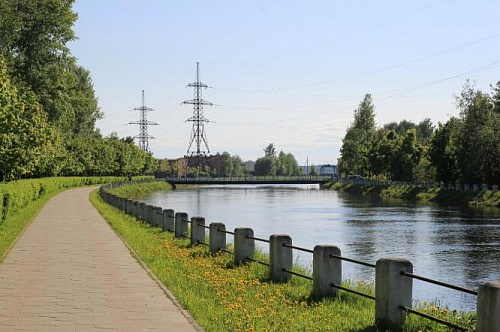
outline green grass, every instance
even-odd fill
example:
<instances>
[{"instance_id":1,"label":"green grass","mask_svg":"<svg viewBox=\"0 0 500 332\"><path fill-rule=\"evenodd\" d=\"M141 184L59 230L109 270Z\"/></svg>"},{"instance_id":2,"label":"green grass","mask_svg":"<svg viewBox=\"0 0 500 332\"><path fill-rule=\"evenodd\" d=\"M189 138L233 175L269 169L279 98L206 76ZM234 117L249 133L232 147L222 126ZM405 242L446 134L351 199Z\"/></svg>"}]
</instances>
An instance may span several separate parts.
<instances>
[{"instance_id":1,"label":"green grass","mask_svg":"<svg viewBox=\"0 0 500 332\"><path fill-rule=\"evenodd\" d=\"M233 266L232 255L225 253L211 255L204 246L190 246L188 239L175 239L171 233L160 232L160 229L140 222L103 202L96 191L91 194L91 200L94 205L111 226L133 249L137 255L175 296L182 305L206 331L354 331L366 332L385 331L374 326L374 301L342 291L337 297L318 301L311 298L312 282L298 277L293 277L289 283L278 284L269 282L267 268L257 263L250 263L243 266ZM471 315L447 311L430 304L420 305L423 310L435 312L461 325L466 324L473 330L473 319ZM410 317L405 324L404 331L448 331L445 327L418 317ZM373 294L373 285L360 282L345 283L361 292ZM258 253L258 260L268 260L264 254Z\"/></svg>"},{"instance_id":2,"label":"green grass","mask_svg":"<svg viewBox=\"0 0 500 332\"><path fill-rule=\"evenodd\" d=\"M343 192L356 194L371 195L389 198L394 198L424 202L431 202L454 205L467 204L473 206L481 206L496 207L500 208L500 191L494 192L491 190L476 192L468 191L468 192L436 188L429 189L416 187L409 185L401 185L384 187L380 186L368 186L349 184L343 184L339 182L324 184L323 189L331 189Z\"/></svg>"},{"instance_id":3,"label":"green grass","mask_svg":"<svg viewBox=\"0 0 500 332\"><path fill-rule=\"evenodd\" d=\"M169 190L173 188L169 183L165 182L157 181L159 182L150 182L140 183L129 185L123 186L109 190L108 191L112 193L121 197L132 198L130 199L136 198L148 193L163 190Z\"/></svg>"}]
</instances>

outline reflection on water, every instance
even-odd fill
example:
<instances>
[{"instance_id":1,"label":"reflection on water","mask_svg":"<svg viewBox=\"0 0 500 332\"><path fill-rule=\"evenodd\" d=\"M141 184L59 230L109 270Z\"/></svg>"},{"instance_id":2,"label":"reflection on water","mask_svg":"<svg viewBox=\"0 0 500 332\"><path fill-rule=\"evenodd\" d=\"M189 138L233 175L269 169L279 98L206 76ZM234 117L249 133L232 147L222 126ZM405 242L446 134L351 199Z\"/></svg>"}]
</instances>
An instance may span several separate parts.
<instances>
[{"instance_id":1,"label":"reflection on water","mask_svg":"<svg viewBox=\"0 0 500 332\"><path fill-rule=\"evenodd\" d=\"M334 191L318 190L318 186L207 186L198 188L155 193L141 199L150 204L173 209L177 212L187 212L190 216L204 216L207 224L214 222L223 222L229 231L237 227L252 227L256 236L266 238L273 234L287 234L291 236L294 245L310 249L319 244L333 244L341 248L343 256L371 263L382 257L404 257L414 264L414 273L467 288L477 289L478 284L485 281L500 280L500 213L498 209L460 209L435 205L418 205L402 201L384 200L342 194ZM414 280L414 297L420 300L438 300L452 309L475 310L475 297ZM343 262L344 278L372 280L374 276L374 269ZM312 255L294 250L295 260L310 270L312 265ZM261 249L268 250L262 244Z\"/></svg>"}]
</instances>

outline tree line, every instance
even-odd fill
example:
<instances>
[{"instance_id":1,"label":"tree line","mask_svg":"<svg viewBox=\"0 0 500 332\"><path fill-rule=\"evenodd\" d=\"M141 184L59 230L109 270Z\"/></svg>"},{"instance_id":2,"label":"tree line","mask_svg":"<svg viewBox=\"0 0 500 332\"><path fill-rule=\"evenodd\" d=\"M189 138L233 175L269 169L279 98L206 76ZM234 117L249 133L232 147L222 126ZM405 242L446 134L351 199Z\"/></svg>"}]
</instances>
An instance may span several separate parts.
<instances>
[{"instance_id":1,"label":"tree line","mask_svg":"<svg viewBox=\"0 0 500 332\"><path fill-rule=\"evenodd\" d=\"M372 179L417 182L448 182L500 184L500 82L492 86L489 93L476 89L471 82L467 80L460 95L456 97L456 105L460 112L458 117L452 117L444 123L438 123L436 128L428 118L417 124L406 120L394 122L377 127L375 123L375 108L370 94L366 94L354 113L354 118L343 139L338 162L338 168L341 175L358 174Z\"/></svg>"},{"instance_id":2,"label":"tree line","mask_svg":"<svg viewBox=\"0 0 500 332\"><path fill-rule=\"evenodd\" d=\"M102 118L103 114L99 108L89 71L79 65L67 46L68 42L76 39L73 27L78 15L72 11L74 0L35 0L31 1L1 0L0 8L0 180L12 180L21 178L66 175L116 175L137 174L151 171L157 165L152 155L141 150L135 145L132 138L119 138L114 134L104 138L95 126L97 120Z\"/></svg>"}]
</instances>

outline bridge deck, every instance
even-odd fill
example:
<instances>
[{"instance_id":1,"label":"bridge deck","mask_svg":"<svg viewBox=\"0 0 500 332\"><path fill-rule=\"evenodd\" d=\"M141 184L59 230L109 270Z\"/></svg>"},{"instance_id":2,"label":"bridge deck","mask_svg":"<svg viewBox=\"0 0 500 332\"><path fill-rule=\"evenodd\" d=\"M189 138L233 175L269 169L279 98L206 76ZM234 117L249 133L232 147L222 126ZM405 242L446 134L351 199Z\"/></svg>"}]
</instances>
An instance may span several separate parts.
<instances>
[{"instance_id":1,"label":"bridge deck","mask_svg":"<svg viewBox=\"0 0 500 332\"><path fill-rule=\"evenodd\" d=\"M332 180L332 176L305 176L299 177L295 176L295 177L239 177L213 178L164 178L165 181L173 185L182 184L187 184L192 185L196 184L201 185L237 185L278 184L322 184Z\"/></svg>"}]
</instances>

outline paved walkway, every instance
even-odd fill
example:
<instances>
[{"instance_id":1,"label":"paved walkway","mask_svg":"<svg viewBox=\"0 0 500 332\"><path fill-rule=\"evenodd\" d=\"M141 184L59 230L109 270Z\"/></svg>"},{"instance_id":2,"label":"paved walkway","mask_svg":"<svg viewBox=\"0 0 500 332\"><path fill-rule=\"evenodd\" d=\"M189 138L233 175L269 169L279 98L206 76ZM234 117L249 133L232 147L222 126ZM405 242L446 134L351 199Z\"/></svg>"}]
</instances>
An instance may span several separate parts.
<instances>
[{"instance_id":1,"label":"paved walkway","mask_svg":"<svg viewBox=\"0 0 500 332\"><path fill-rule=\"evenodd\" d=\"M87 198L92 188L80 188L63 192L49 201L0 265L0 331L196 331L195 327L185 315L131 255L127 248L95 210Z\"/></svg>"}]
</instances>

